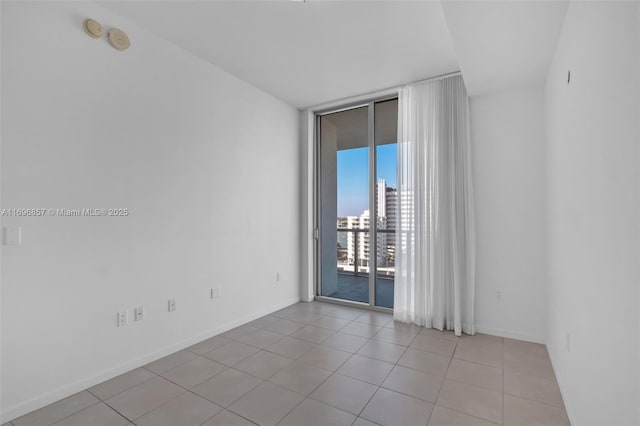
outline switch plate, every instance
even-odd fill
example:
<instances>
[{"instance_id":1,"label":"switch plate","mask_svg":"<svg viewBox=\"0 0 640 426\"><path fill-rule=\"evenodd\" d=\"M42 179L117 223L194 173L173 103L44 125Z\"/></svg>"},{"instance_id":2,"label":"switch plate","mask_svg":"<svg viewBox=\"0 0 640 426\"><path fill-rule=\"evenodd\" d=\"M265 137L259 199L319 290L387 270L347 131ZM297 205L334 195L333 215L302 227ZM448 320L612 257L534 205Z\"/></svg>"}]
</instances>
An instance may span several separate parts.
<instances>
[{"instance_id":1,"label":"switch plate","mask_svg":"<svg viewBox=\"0 0 640 426\"><path fill-rule=\"evenodd\" d=\"M5 241L5 245L11 245L16 246L21 245L21 227L6 227L4 230Z\"/></svg>"},{"instance_id":2,"label":"switch plate","mask_svg":"<svg viewBox=\"0 0 640 426\"><path fill-rule=\"evenodd\" d=\"M128 311L122 311L117 313L117 323L118 327L126 326L128 323Z\"/></svg>"},{"instance_id":3,"label":"switch plate","mask_svg":"<svg viewBox=\"0 0 640 426\"><path fill-rule=\"evenodd\" d=\"M168 311L171 312L175 311L175 299L170 299L168 302Z\"/></svg>"},{"instance_id":4,"label":"switch plate","mask_svg":"<svg viewBox=\"0 0 640 426\"><path fill-rule=\"evenodd\" d=\"M144 308L145 307L141 306L136 308L135 307L134 314L135 321L140 321L144 319Z\"/></svg>"},{"instance_id":5,"label":"switch plate","mask_svg":"<svg viewBox=\"0 0 640 426\"><path fill-rule=\"evenodd\" d=\"M211 291L211 299L217 299L217 298L221 297L221 289L219 288L212 288Z\"/></svg>"}]
</instances>

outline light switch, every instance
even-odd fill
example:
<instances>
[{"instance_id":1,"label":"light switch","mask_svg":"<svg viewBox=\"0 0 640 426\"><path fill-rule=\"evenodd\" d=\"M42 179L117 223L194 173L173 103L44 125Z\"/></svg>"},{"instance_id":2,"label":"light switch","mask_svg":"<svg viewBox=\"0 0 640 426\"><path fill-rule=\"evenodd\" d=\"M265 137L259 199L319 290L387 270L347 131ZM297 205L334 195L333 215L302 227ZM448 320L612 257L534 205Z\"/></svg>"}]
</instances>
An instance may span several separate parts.
<instances>
[{"instance_id":1,"label":"light switch","mask_svg":"<svg viewBox=\"0 0 640 426\"><path fill-rule=\"evenodd\" d=\"M16 245L16 246L21 244L21 228L19 227L6 227L5 230L5 245Z\"/></svg>"},{"instance_id":2,"label":"light switch","mask_svg":"<svg viewBox=\"0 0 640 426\"><path fill-rule=\"evenodd\" d=\"M221 289L219 288L212 288L211 291L211 299L216 299L220 297L221 295Z\"/></svg>"}]
</instances>

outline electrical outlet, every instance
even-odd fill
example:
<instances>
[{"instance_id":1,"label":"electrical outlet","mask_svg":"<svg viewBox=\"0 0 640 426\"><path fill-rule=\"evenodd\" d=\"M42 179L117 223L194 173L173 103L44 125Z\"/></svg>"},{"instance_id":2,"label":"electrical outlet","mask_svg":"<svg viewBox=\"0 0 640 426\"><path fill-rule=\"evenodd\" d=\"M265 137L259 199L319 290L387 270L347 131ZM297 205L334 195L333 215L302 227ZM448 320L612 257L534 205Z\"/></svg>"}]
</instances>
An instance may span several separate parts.
<instances>
[{"instance_id":1,"label":"electrical outlet","mask_svg":"<svg viewBox=\"0 0 640 426\"><path fill-rule=\"evenodd\" d=\"M144 319L144 308L145 307L141 306L136 308L135 307L134 314L135 321L140 321Z\"/></svg>"},{"instance_id":2,"label":"electrical outlet","mask_svg":"<svg viewBox=\"0 0 640 426\"><path fill-rule=\"evenodd\" d=\"M503 299L503 295L502 290L497 290L496 293L496 297L499 303L502 303Z\"/></svg>"},{"instance_id":3,"label":"electrical outlet","mask_svg":"<svg viewBox=\"0 0 640 426\"><path fill-rule=\"evenodd\" d=\"M217 298L221 297L221 289L219 288L212 288L211 291L211 299L217 299Z\"/></svg>"},{"instance_id":4,"label":"electrical outlet","mask_svg":"<svg viewBox=\"0 0 640 426\"><path fill-rule=\"evenodd\" d=\"M168 302L168 312L172 312L175 311L175 299L170 299Z\"/></svg>"},{"instance_id":5,"label":"electrical outlet","mask_svg":"<svg viewBox=\"0 0 640 426\"><path fill-rule=\"evenodd\" d=\"M123 312L118 312L117 317L117 326L119 327L126 326L128 323L128 312L126 311L121 311Z\"/></svg>"},{"instance_id":6,"label":"electrical outlet","mask_svg":"<svg viewBox=\"0 0 640 426\"><path fill-rule=\"evenodd\" d=\"M4 230L4 239L5 245L12 245L16 246L21 245L21 227L5 227Z\"/></svg>"}]
</instances>

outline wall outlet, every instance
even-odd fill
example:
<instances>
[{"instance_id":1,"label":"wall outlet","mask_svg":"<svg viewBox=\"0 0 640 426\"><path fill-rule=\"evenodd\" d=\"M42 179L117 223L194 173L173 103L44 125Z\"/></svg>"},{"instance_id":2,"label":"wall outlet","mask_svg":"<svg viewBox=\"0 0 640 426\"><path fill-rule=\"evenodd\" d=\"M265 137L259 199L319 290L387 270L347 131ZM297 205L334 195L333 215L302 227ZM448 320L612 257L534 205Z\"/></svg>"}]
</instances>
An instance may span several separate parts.
<instances>
[{"instance_id":1,"label":"wall outlet","mask_svg":"<svg viewBox=\"0 0 640 426\"><path fill-rule=\"evenodd\" d=\"M503 295L502 290L497 290L496 293L496 298L500 304L502 303L503 299Z\"/></svg>"},{"instance_id":2,"label":"wall outlet","mask_svg":"<svg viewBox=\"0 0 640 426\"><path fill-rule=\"evenodd\" d=\"M168 302L168 312L172 312L175 311L175 299L170 299Z\"/></svg>"},{"instance_id":3,"label":"wall outlet","mask_svg":"<svg viewBox=\"0 0 640 426\"><path fill-rule=\"evenodd\" d=\"M123 312L118 312L117 317L117 326L119 327L126 326L128 323L128 311L121 311Z\"/></svg>"},{"instance_id":4,"label":"wall outlet","mask_svg":"<svg viewBox=\"0 0 640 426\"><path fill-rule=\"evenodd\" d=\"M216 299L220 297L221 297L221 288L212 288L210 291L211 299Z\"/></svg>"},{"instance_id":5,"label":"wall outlet","mask_svg":"<svg viewBox=\"0 0 640 426\"><path fill-rule=\"evenodd\" d=\"M140 321L144 319L144 307L142 306L135 308L134 313L134 317L135 321Z\"/></svg>"},{"instance_id":6,"label":"wall outlet","mask_svg":"<svg viewBox=\"0 0 640 426\"><path fill-rule=\"evenodd\" d=\"M5 245L11 245L16 246L21 245L21 227L5 227L4 230L4 241Z\"/></svg>"}]
</instances>

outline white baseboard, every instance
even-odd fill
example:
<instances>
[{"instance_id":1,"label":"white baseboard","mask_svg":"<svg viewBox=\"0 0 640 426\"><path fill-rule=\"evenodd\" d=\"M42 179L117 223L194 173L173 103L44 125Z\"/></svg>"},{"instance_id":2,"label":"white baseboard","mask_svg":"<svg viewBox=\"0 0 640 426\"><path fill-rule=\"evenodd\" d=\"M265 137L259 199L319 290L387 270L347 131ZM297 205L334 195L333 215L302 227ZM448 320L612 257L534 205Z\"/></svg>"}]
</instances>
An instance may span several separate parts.
<instances>
[{"instance_id":1,"label":"white baseboard","mask_svg":"<svg viewBox=\"0 0 640 426\"><path fill-rule=\"evenodd\" d=\"M564 384L565 383L563 378L556 366L555 358L551 350L547 348L552 366L556 379L558 386L560 390L565 409L571 425L576 425L575 417L573 415L566 396Z\"/></svg>"},{"instance_id":2,"label":"white baseboard","mask_svg":"<svg viewBox=\"0 0 640 426\"><path fill-rule=\"evenodd\" d=\"M485 326L481 325L476 325L476 331L480 333L503 337L530 342L544 344L546 343L544 336L532 335L511 330L499 329Z\"/></svg>"},{"instance_id":3,"label":"white baseboard","mask_svg":"<svg viewBox=\"0 0 640 426\"><path fill-rule=\"evenodd\" d=\"M0 414L0 424L10 421L30 412L43 407L120 375L168 355L193 345L199 342L276 311L298 302L300 298L292 298L286 301L258 311L194 336L163 348L102 371L84 379L62 386L9 408Z\"/></svg>"}]
</instances>

